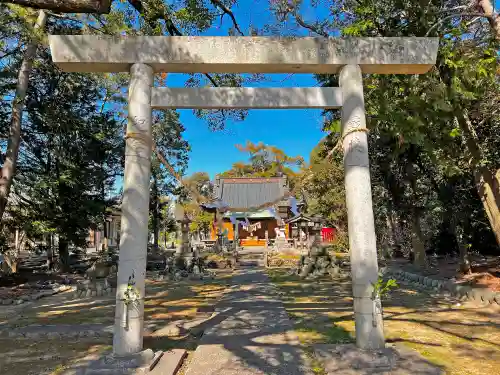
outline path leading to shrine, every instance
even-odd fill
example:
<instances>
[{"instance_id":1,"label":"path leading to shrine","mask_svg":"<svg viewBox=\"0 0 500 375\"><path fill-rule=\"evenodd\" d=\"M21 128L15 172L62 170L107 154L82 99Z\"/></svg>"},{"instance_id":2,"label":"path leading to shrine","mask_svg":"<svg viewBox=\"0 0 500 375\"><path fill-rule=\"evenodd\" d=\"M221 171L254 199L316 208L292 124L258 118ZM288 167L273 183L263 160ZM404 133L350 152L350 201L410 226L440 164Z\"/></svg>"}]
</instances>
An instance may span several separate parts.
<instances>
[{"instance_id":1,"label":"path leading to shrine","mask_svg":"<svg viewBox=\"0 0 500 375\"><path fill-rule=\"evenodd\" d=\"M206 331L192 357L185 373L187 375L306 375L312 374L307 356L299 345L299 341L293 330L293 325L286 312L276 287L269 280L264 270L255 268L239 269L232 279L232 291L226 295L216 306L215 315L211 321L215 324Z\"/></svg>"}]
</instances>

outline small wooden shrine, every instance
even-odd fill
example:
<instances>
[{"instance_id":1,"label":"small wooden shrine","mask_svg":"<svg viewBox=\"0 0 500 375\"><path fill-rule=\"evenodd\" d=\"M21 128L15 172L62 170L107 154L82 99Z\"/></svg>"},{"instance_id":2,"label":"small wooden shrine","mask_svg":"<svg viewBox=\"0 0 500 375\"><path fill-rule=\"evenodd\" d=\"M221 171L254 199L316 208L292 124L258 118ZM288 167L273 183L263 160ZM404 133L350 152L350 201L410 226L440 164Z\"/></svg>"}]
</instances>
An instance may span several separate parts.
<instances>
[{"instance_id":1,"label":"small wooden shrine","mask_svg":"<svg viewBox=\"0 0 500 375\"><path fill-rule=\"evenodd\" d=\"M265 246L267 240L282 236L290 239L290 226L286 224L287 220L294 216L292 212L292 197L289 190L286 177L278 177L262 178L256 177L226 178L217 176L214 183L214 202L219 202L218 209L215 204L201 206L209 212L222 212L222 227L229 241L240 240L241 246ZM210 239L215 240L219 231L216 218L212 226ZM302 206L301 201L296 203L298 211Z\"/></svg>"}]
</instances>

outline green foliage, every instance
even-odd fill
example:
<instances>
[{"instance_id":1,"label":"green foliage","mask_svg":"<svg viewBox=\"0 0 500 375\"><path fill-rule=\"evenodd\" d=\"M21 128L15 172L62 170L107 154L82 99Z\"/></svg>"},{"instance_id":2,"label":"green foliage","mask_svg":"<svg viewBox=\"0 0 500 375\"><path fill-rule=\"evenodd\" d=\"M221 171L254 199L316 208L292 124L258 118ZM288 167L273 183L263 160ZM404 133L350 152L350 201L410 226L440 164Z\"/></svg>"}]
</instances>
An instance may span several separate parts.
<instances>
[{"instance_id":1,"label":"green foliage","mask_svg":"<svg viewBox=\"0 0 500 375\"><path fill-rule=\"evenodd\" d=\"M230 170L221 174L226 177L274 177L282 175L287 176L290 187L293 189L298 175L297 169L304 165L304 159L300 156L293 157L286 155L284 151L274 146L270 146L260 142L257 144L247 141L246 145L235 145L239 150L249 154L249 162L243 162L235 163Z\"/></svg>"},{"instance_id":2,"label":"green foliage","mask_svg":"<svg viewBox=\"0 0 500 375\"><path fill-rule=\"evenodd\" d=\"M213 215L202 210L199 205L200 204L199 199L211 199L213 192L213 186L209 175L205 172L197 172L183 179L183 187L179 199L183 206L185 211L191 220L190 231L194 233L204 233L207 237L213 221Z\"/></svg>"},{"instance_id":3,"label":"green foliage","mask_svg":"<svg viewBox=\"0 0 500 375\"><path fill-rule=\"evenodd\" d=\"M48 232L54 231L67 241L84 246L88 228L101 221L104 210L111 203L109 199L121 161L119 154L123 152L123 146L119 137L121 127L110 112L96 112L95 104L101 97L97 79L91 75L61 73L51 62L47 51L42 49L32 75L37 78L29 88L27 99L26 117L23 123L23 138L25 142L19 162L17 180L14 187L14 193L22 198L20 205L30 212L30 217L38 231Z\"/></svg>"},{"instance_id":4,"label":"green foliage","mask_svg":"<svg viewBox=\"0 0 500 375\"><path fill-rule=\"evenodd\" d=\"M310 158L310 163L302 169L301 173L297 179L298 181L296 189L306 195L307 199L307 213L313 215L319 215L324 218L330 225L334 225L340 232L344 231L347 226L347 213L345 203L344 172L341 158L336 153L333 158L327 156L334 142L331 137L327 137L319 142L319 143L311 153ZM337 241L339 248L343 248L344 244Z\"/></svg>"},{"instance_id":5,"label":"green foliage","mask_svg":"<svg viewBox=\"0 0 500 375\"><path fill-rule=\"evenodd\" d=\"M63 250L68 242L84 247L88 229L102 222L106 208L115 203L113 198L115 180L120 174L123 152L122 126L111 110L99 102L113 104L115 97L107 97L102 87L103 77L90 74L63 73L52 64L48 48L42 44L38 50L31 73L22 125L22 140L17 168L17 174L12 189L10 202L2 223L3 230L9 228L11 233L18 229L30 239L41 239L48 234L58 233ZM7 140L13 94L15 88L19 66L23 56L21 47L9 49L6 54L0 56L2 69L0 76L0 131ZM32 36L31 29L36 12L30 10L14 11L9 7L0 7L0 16L9 26L9 32L0 27L0 39L8 46L20 46ZM57 20L48 21L47 30L52 33L75 33L75 28Z\"/></svg>"},{"instance_id":6,"label":"green foliage","mask_svg":"<svg viewBox=\"0 0 500 375\"><path fill-rule=\"evenodd\" d=\"M373 288L373 292L372 299L376 299L377 297L382 299L387 297L391 291L392 290L398 287L398 285L395 279L390 279L386 281L383 280L382 277L379 277L376 283L372 284Z\"/></svg>"},{"instance_id":7,"label":"green foliage","mask_svg":"<svg viewBox=\"0 0 500 375\"><path fill-rule=\"evenodd\" d=\"M483 19L467 25L458 17L438 24L433 30L442 36L436 66L426 75L368 75L364 77L367 124L370 130L369 139L373 197L379 248L409 249L419 243L435 251L458 251L455 228L458 224L466 229L469 240L488 231L487 219L478 195L474 190L474 175L479 167L485 166L495 173L500 167L500 114L497 110L500 94L497 71L499 63L498 44L491 37L489 25ZM414 2L360 0L343 2L332 6L332 13L345 15L333 19L332 23L344 36L423 36L442 16L442 2L431 1L424 7ZM479 245L484 251L493 251L494 241L490 229L485 241ZM325 86L334 85L337 77L318 75L317 79ZM337 123L339 111L328 111L326 125ZM413 242L409 235L414 232Z\"/></svg>"},{"instance_id":8,"label":"green foliage","mask_svg":"<svg viewBox=\"0 0 500 375\"><path fill-rule=\"evenodd\" d=\"M338 230L336 234L335 241L331 244L328 245L328 249L330 252L337 253L348 253L349 251L349 244L348 237L347 233L343 230Z\"/></svg>"},{"instance_id":9,"label":"green foliage","mask_svg":"<svg viewBox=\"0 0 500 375\"><path fill-rule=\"evenodd\" d=\"M162 164L155 153L153 153L151 167L150 214L149 225L153 233L154 244L158 244L160 239L160 232L167 233L175 229L175 220L170 216L169 209L171 201L169 197L179 191L179 183L167 168ZM181 175L187 166L188 159L189 145L182 137L184 129L180 121L178 113L172 110L166 111L155 111L153 118L153 137L155 140L156 148L165 156L172 167Z\"/></svg>"}]
</instances>

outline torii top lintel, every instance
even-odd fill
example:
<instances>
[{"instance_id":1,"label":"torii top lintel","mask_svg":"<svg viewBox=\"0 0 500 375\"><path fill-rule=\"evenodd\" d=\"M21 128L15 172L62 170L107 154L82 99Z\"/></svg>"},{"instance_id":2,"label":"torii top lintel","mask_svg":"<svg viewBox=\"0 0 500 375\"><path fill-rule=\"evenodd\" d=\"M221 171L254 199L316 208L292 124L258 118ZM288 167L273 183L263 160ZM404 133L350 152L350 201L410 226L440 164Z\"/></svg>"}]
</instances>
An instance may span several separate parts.
<instances>
[{"instance_id":1,"label":"torii top lintel","mask_svg":"<svg viewBox=\"0 0 500 375\"><path fill-rule=\"evenodd\" d=\"M424 74L435 64L438 48L438 38L397 37L392 38L310 38L228 37L212 37L198 36L186 37L140 36L51 35L49 39L53 60L62 70L77 72L128 72L133 63L144 63L152 66L155 72L193 73L337 73L343 65L358 64L364 73L379 74Z\"/></svg>"}]
</instances>

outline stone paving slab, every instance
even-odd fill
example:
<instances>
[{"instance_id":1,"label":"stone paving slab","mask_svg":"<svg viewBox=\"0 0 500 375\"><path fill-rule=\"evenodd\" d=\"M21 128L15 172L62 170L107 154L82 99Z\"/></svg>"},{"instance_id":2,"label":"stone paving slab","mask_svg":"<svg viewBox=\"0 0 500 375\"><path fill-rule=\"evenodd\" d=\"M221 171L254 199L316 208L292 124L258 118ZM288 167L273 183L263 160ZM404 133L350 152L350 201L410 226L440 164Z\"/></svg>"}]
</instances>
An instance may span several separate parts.
<instances>
[{"instance_id":1,"label":"stone paving slab","mask_svg":"<svg viewBox=\"0 0 500 375\"><path fill-rule=\"evenodd\" d=\"M242 269L233 278L233 291L226 295L217 305L212 320L212 325L208 326L187 368L186 375L308 375L312 374L307 357L300 347L297 336L292 332L293 326L277 293L277 288L270 283L264 271L257 269Z\"/></svg>"},{"instance_id":2,"label":"stone paving slab","mask_svg":"<svg viewBox=\"0 0 500 375\"><path fill-rule=\"evenodd\" d=\"M415 375L442 375L446 373L439 367L432 364L426 360L415 351L401 345L388 345L385 349L374 351L360 350L353 344L343 344L339 345L331 344L319 344L314 346L314 352L315 356L322 364L325 370L325 375L357 375L380 374Z\"/></svg>"},{"instance_id":3,"label":"stone paving slab","mask_svg":"<svg viewBox=\"0 0 500 375\"><path fill-rule=\"evenodd\" d=\"M159 351L155 352L149 348L138 353L122 356L117 356L110 354L95 357L91 355L84 360L76 363L65 369L61 375L134 375L151 374L151 370L157 365L165 352Z\"/></svg>"},{"instance_id":4,"label":"stone paving slab","mask_svg":"<svg viewBox=\"0 0 500 375\"><path fill-rule=\"evenodd\" d=\"M175 349L163 353L163 355L155 366L150 373L152 375L175 375L180 368L187 354L186 350L182 349Z\"/></svg>"}]
</instances>

